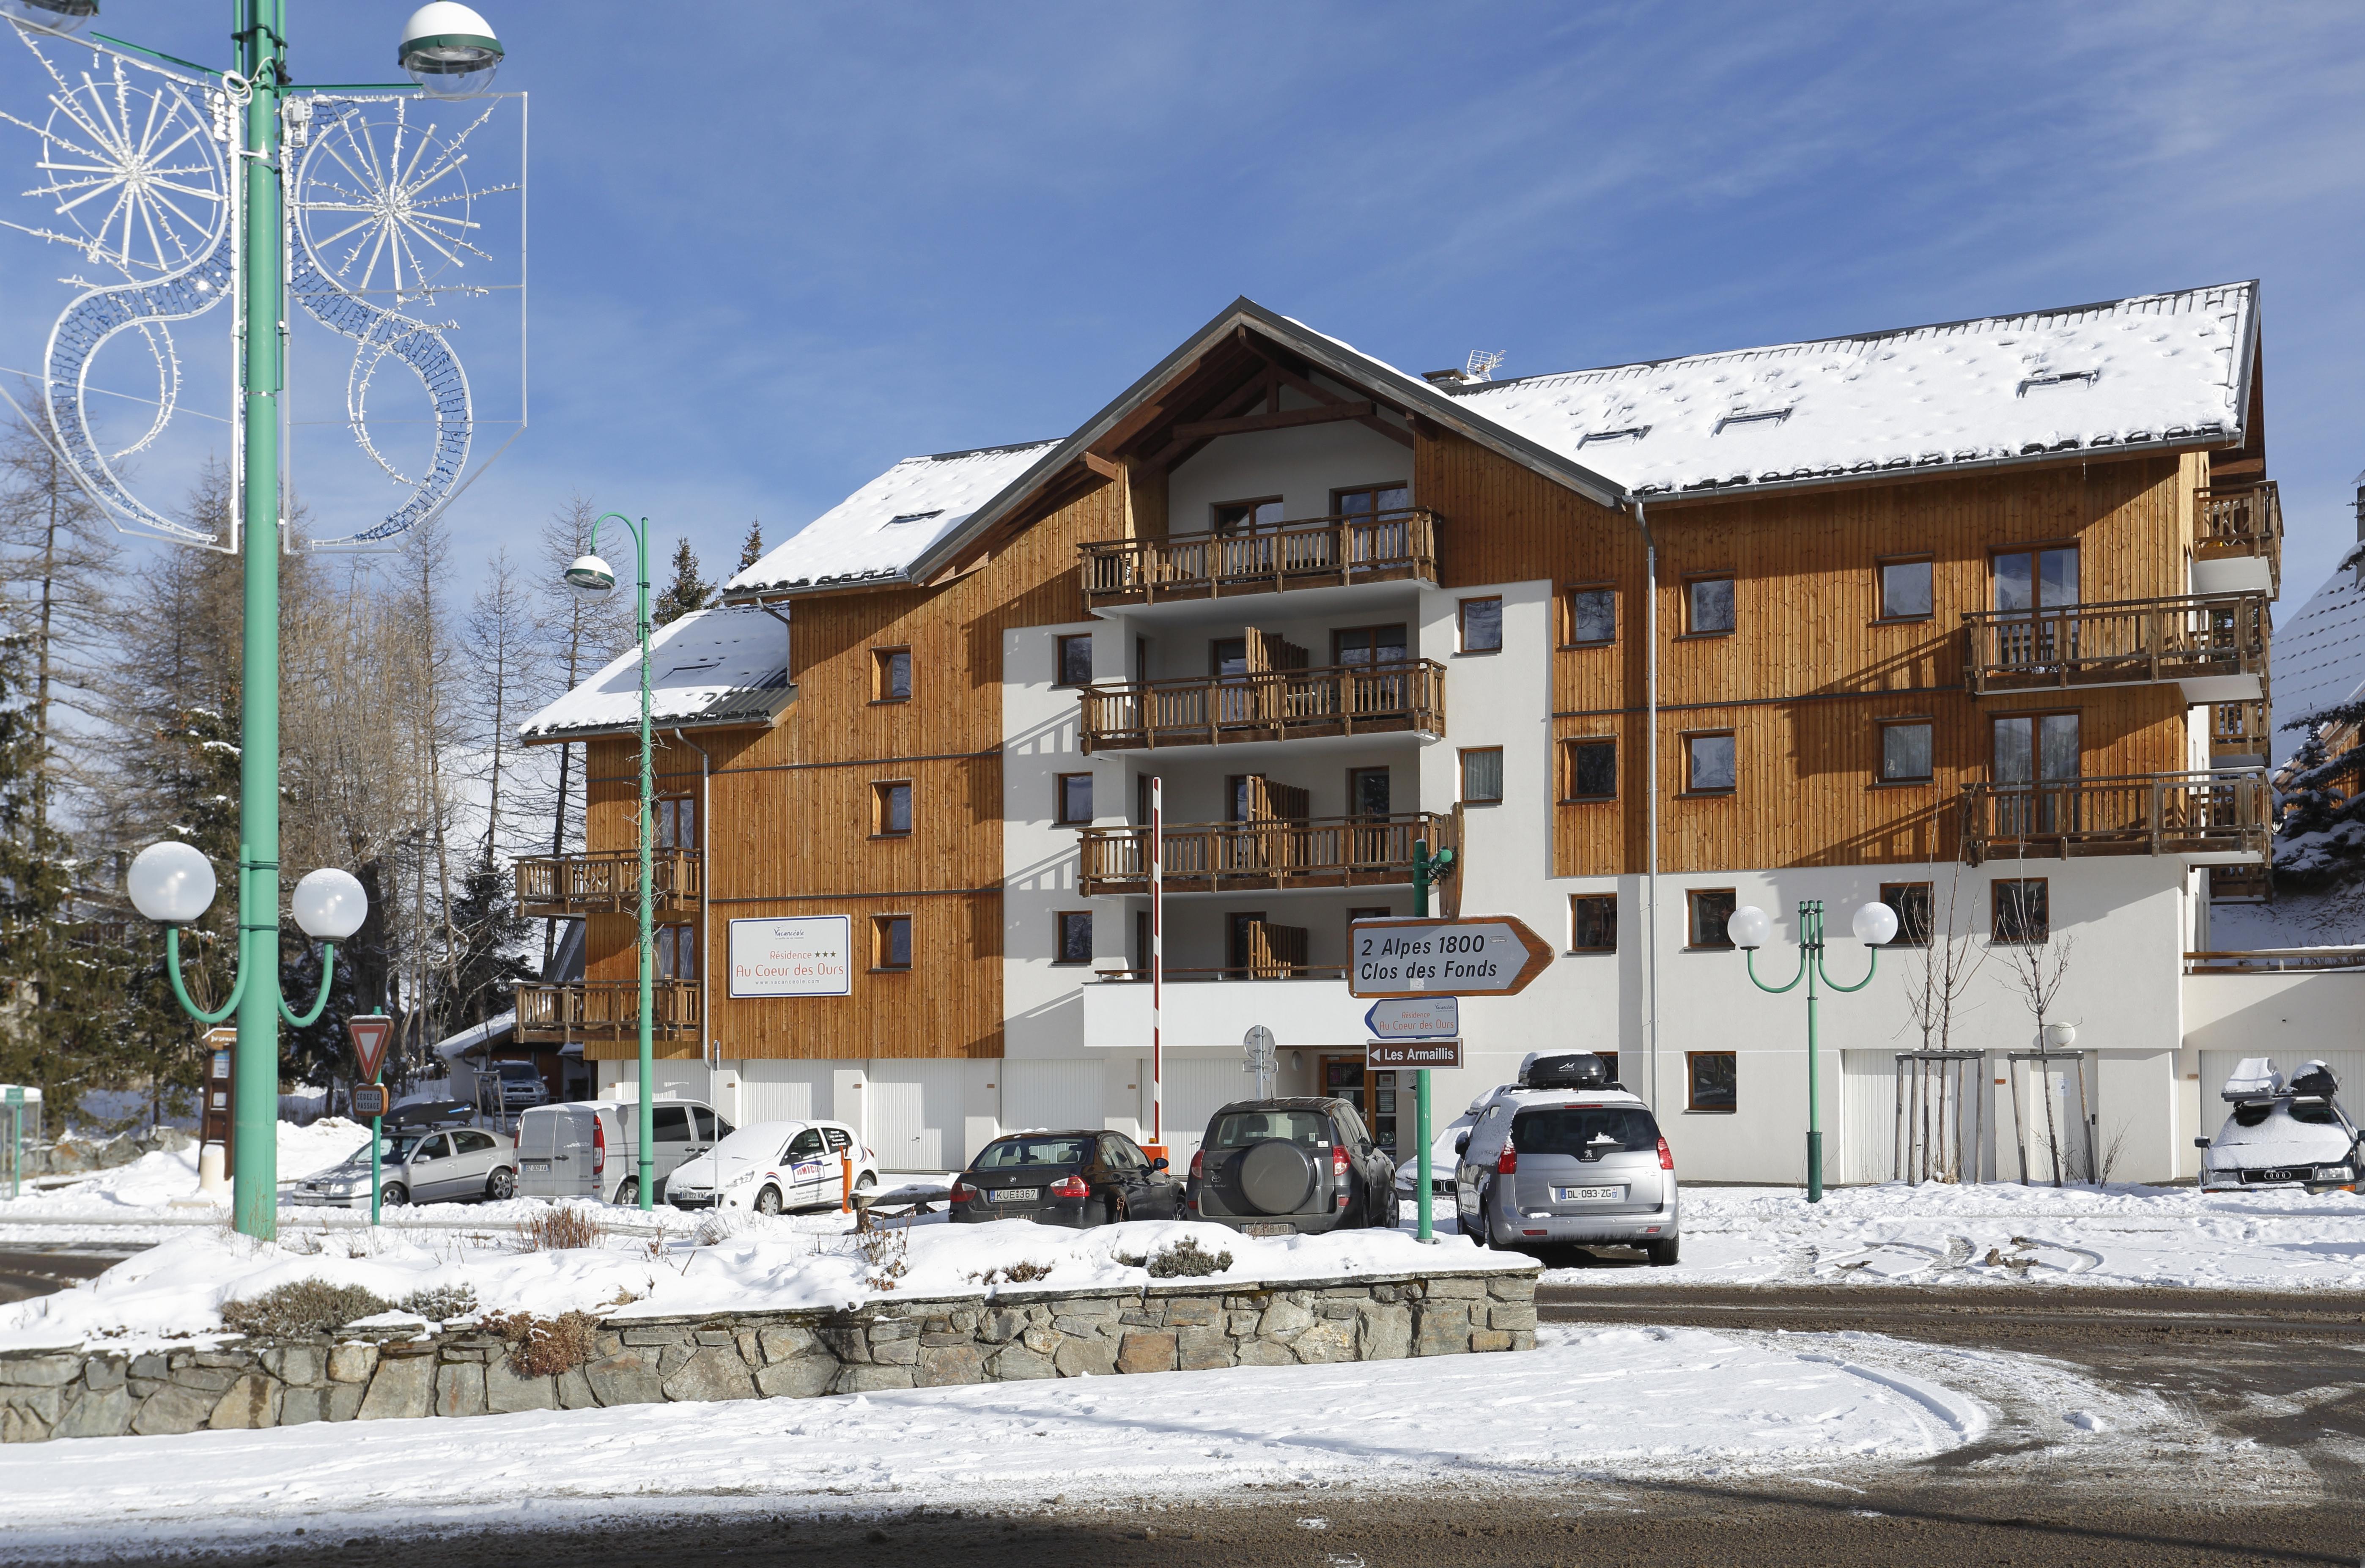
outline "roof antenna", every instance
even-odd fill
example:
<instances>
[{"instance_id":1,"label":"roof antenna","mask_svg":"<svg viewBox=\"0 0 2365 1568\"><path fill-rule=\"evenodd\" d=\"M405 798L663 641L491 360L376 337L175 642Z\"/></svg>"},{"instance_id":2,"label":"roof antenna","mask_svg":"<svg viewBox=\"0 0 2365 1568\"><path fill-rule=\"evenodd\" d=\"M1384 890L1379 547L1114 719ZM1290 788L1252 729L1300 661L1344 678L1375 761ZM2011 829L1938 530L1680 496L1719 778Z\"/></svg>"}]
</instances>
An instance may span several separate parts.
<instances>
[{"instance_id":1,"label":"roof antenna","mask_svg":"<svg viewBox=\"0 0 2365 1568\"><path fill-rule=\"evenodd\" d=\"M1484 382L1491 381L1493 370L1508 358L1507 351L1473 351L1468 357L1465 368L1465 378L1470 381Z\"/></svg>"}]
</instances>

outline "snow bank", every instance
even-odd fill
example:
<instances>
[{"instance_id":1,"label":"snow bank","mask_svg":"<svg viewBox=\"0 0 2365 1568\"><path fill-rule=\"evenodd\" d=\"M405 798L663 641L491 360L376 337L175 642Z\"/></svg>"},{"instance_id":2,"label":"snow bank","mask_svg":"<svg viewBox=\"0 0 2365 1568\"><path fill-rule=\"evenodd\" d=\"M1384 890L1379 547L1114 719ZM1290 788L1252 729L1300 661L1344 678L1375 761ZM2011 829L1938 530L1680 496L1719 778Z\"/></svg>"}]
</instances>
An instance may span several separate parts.
<instances>
[{"instance_id":1,"label":"snow bank","mask_svg":"<svg viewBox=\"0 0 2365 1568\"><path fill-rule=\"evenodd\" d=\"M510 1229L488 1222L483 1231L422 1235L353 1227L322 1235L293 1231L268 1244L214 1228L180 1234L63 1293L0 1307L0 1350L84 1343L140 1344L221 1335L220 1305L308 1277L361 1286L393 1303L426 1286L472 1286L481 1309L555 1314L579 1309L615 1317L846 1306L891 1292L901 1298L959 1295L994 1287L1014 1265L1031 1265L1027 1283L1000 1287L1012 1294L1140 1287L1152 1282L1138 1261L1190 1237L1233 1261L1209 1283L1281 1282L1351 1276L1528 1268L1527 1259L1481 1251L1459 1237L1425 1248L1404 1231L1356 1231L1324 1237L1246 1238L1215 1225L1145 1221L1079 1233L1017 1220L953 1226L937 1217L889 1235L905 1271L893 1280L837 1215L805 1218L742 1220L729 1238L710 1244L696 1235L610 1237L600 1248L521 1252Z\"/></svg>"},{"instance_id":2,"label":"snow bank","mask_svg":"<svg viewBox=\"0 0 2365 1568\"><path fill-rule=\"evenodd\" d=\"M145 1211L160 1215L175 1200L194 1200L197 1194L198 1148L194 1147L176 1152L151 1152L129 1164L94 1172L84 1180L0 1201L0 1227L16 1219L41 1222L78 1218L117 1222ZM284 1121L277 1124L278 1177L284 1184L336 1164L368 1144L368 1128L344 1118L323 1118L301 1126Z\"/></svg>"}]
</instances>

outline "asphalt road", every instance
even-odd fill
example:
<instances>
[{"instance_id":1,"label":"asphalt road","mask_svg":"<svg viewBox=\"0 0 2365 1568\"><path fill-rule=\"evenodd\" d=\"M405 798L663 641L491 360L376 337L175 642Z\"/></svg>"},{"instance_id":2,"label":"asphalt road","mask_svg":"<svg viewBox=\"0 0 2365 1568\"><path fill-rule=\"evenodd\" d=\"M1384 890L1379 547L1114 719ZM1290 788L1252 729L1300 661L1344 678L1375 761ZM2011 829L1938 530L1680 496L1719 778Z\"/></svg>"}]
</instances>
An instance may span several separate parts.
<instances>
[{"instance_id":1,"label":"asphalt road","mask_svg":"<svg viewBox=\"0 0 2365 1568\"><path fill-rule=\"evenodd\" d=\"M53 1293L79 1280L92 1278L140 1249L111 1249L18 1248L0 1250L0 1303L21 1301Z\"/></svg>"}]
</instances>

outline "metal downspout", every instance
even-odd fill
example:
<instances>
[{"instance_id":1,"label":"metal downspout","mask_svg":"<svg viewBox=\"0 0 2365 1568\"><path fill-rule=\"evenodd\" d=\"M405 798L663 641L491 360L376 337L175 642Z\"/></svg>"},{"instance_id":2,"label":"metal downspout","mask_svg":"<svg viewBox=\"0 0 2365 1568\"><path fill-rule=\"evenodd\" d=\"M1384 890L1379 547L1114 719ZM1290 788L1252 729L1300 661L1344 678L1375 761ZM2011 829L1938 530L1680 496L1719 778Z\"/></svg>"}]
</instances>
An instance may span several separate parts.
<instances>
[{"instance_id":1,"label":"metal downspout","mask_svg":"<svg viewBox=\"0 0 2365 1568\"><path fill-rule=\"evenodd\" d=\"M705 1039L701 1052L708 1070L707 1104L719 1114L715 1090L719 1058L719 1038L714 1035L711 1002L711 928L709 904L711 897L711 758L704 749L688 739L684 731L678 727L673 732L677 741L700 754L701 763L699 821L701 870L700 952L701 969L701 1031Z\"/></svg>"},{"instance_id":2,"label":"metal downspout","mask_svg":"<svg viewBox=\"0 0 2365 1568\"><path fill-rule=\"evenodd\" d=\"M1637 497L1633 501L1634 518L1645 545L1646 577L1646 664L1645 742L1647 763L1646 857L1646 923L1647 1101L1654 1115L1658 1108L1660 1019L1658 999L1660 931L1658 914L1660 757L1658 744L1658 682L1660 652L1655 543L1646 519L1644 503Z\"/></svg>"}]
</instances>

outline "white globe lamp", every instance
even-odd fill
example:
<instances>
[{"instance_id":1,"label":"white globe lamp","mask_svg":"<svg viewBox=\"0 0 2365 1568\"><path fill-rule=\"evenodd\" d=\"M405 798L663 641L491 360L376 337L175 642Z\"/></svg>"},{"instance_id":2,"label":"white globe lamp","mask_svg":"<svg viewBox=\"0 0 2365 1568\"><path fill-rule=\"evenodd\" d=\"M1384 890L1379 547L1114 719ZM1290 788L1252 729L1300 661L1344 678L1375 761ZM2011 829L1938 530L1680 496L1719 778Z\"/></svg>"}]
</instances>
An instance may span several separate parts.
<instances>
[{"instance_id":1,"label":"white globe lamp","mask_svg":"<svg viewBox=\"0 0 2365 1568\"><path fill-rule=\"evenodd\" d=\"M487 92L505 54L502 46L482 16L469 6L448 0L436 0L417 9L404 25L398 52L398 64L425 92L439 98L465 98Z\"/></svg>"},{"instance_id":2,"label":"white globe lamp","mask_svg":"<svg viewBox=\"0 0 2365 1568\"><path fill-rule=\"evenodd\" d=\"M1898 932L1898 922L1895 911L1886 903L1873 902L1859 907L1853 917L1852 927L1855 939L1868 946L1883 946L1893 940Z\"/></svg>"},{"instance_id":3,"label":"white globe lamp","mask_svg":"<svg viewBox=\"0 0 2365 1568\"><path fill-rule=\"evenodd\" d=\"M2062 1023L2055 1023L2045 1025L2040 1037L2042 1048L2047 1051L2066 1050L2073 1047L2078 1037L2078 1032L2074 1025Z\"/></svg>"},{"instance_id":4,"label":"white globe lamp","mask_svg":"<svg viewBox=\"0 0 2365 1568\"><path fill-rule=\"evenodd\" d=\"M321 868L308 874L296 884L291 902L295 919L307 935L318 940L342 941L359 929L367 915L366 894L357 879L340 868Z\"/></svg>"},{"instance_id":5,"label":"white globe lamp","mask_svg":"<svg viewBox=\"0 0 2365 1568\"><path fill-rule=\"evenodd\" d=\"M10 19L47 31L69 34L78 32L99 14L99 0L6 0L0 6L0 13Z\"/></svg>"},{"instance_id":6,"label":"white globe lamp","mask_svg":"<svg viewBox=\"0 0 2365 1568\"><path fill-rule=\"evenodd\" d=\"M601 558L593 554L577 557L565 571L563 577L566 584L579 596L588 599L600 599L614 588L616 578L612 568Z\"/></svg>"},{"instance_id":7,"label":"white globe lamp","mask_svg":"<svg viewBox=\"0 0 2365 1568\"><path fill-rule=\"evenodd\" d=\"M186 925L206 913L217 892L217 879L209 860L196 847L181 841L163 841L146 847L134 858L127 873L127 890L138 912L151 922L170 925Z\"/></svg>"},{"instance_id":8,"label":"white globe lamp","mask_svg":"<svg viewBox=\"0 0 2365 1568\"><path fill-rule=\"evenodd\" d=\"M1765 912L1754 906L1740 906L1728 918L1726 930L1734 946L1746 949L1758 949L1765 946L1771 935L1771 922Z\"/></svg>"}]
</instances>

